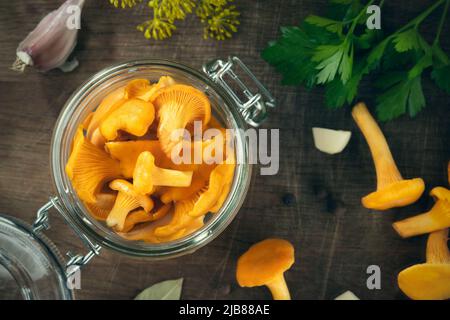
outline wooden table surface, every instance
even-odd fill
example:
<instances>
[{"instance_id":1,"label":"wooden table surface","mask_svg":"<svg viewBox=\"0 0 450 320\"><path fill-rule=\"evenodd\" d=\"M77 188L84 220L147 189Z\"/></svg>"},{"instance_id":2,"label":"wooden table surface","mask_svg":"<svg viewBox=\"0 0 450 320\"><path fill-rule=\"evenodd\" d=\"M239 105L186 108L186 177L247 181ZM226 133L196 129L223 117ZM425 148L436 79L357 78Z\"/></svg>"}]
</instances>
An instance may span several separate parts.
<instances>
[{"instance_id":1,"label":"wooden table surface","mask_svg":"<svg viewBox=\"0 0 450 320\"><path fill-rule=\"evenodd\" d=\"M135 25L144 20L149 12L140 7L128 12L114 9L106 0L87 1L82 16L82 27L76 52L80 65L74 72L66 74L58 71L42 74L29 69L22 75L8 69L14 60L17 45L45 14L63 2L55 0L0 1L0 211L32 223L37 209L54 193L49 173L49 145L54 124L63 105L73 91L92 74L113 63L142 58L163 58L181 62L197 68L210 59L235 54L246 62L277 99L278 106L265 124L264 128L280 128L280 170L277 176L262 176L254 174L249 193L241 210L230 226L213 242L193 254L170 260L154 262L129 257L105 250L82 271L82 289L76 292L78 299L130 299L147 286L163 280L183 277L185 281L182 295L183 299L267 299L271 297L265 288L244 289L238 286L235 279L236 260L251 244L269 237L280 237L293 241L296 251L296 263L286 276L294 299L332 299L348 289L363 299L391 299L404 298L396 284L396 276L402 268L424 261L425 236L402 240L390 226L393 221L424 211L432 204L431 199L425 194L416 205L381 213L369 211L361 206L360 197L375 189L375 174L367 145L353 122L348 109L333 111L325 110L322 90L307 91L302 88L281 86L279 76L259 56L268 41L276 37L280 26L295 24L308 14L323 12L326 1L263 0L235 1L242 13L240 32L231 40L220 42L202 40L202 29L194 18L182 22L172 38L161 42L148 41L135 29ZM449 97L425 80L425 90L428 107L414 119L404 118L382 125L400 170L405 177L422 177L426 182L427 192L435 185L446 185L446 166L450 156L449 140L450 134ZM314 149L311 131L313 126L352 130L354 136L342 154L331 156ZM387 1L383 10L383 28L390 30L421 12L431 1ZM47 233L63 251L84 249L59 216L55 214L51 218L52 228ZM368 265L378 265L381 269L381 290L369 290L366 286ZM373 96L370 82L366 81L362 89L364 99L371 105ZM285 193L292 193L297 200L291 207L281 201ZM450 22L443 32L444 48L449 49ZM425 34L433 38L436 24L426 24Z\"/></svg>"}]
</instances>

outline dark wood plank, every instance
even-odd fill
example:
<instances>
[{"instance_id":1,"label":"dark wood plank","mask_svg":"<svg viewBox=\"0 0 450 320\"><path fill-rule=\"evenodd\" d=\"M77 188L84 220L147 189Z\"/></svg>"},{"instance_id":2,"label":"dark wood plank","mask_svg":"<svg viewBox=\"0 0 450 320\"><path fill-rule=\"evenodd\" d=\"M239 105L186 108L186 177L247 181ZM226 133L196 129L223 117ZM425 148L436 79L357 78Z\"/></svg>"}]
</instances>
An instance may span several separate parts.
<instances>
[{"instance_id":1,"label":"dark wood plank","mask_svg":"<svg viewBox=\"0 0 450 320\"><path fill-rule=\"evenodd\" d=\"M60 0L1 1L0 8L0 193L0 211L31 222L37 210L53 192L48 157L53 126L64 103L74 89L95 72L113 63L140 58L167 58L199 68L208 59L235 54L242 58L277 98L278 108L265 124L265 128L281 128L280 171L277 176L254 176L245 204L234 221L225 232L210 244L193 254L172 260L152 262L105 251L82 271L82 289L76 293L79 299L130 299L147 286L162 280L180 277L185 277L183 299L249 299L270 298L264 288L244 289L238 287L234 278L236 259L253 243L268 237L280 237L291 240L296 246L296 263L286 276L295 299L330 299L349 289L364 299L390 299L403 297L396 285L396 275L401 269L424 259L425 236L402 241L391 228L391 223L397 219L425 210L431 202L426 195L414 206L383 213L370 212L360 206L360 197L375 188L374 171L366 143L351 120L349 110L325 111L323 104L323 93L319 90L308 92L301 88L280 86L280 78L258 55L267 42L277 37L279 26L294 24L308 14L323 11L326 1L235 1L242 12L240 32L231 40L223 42L201 40L202 29L194 18L181 23L173 38L162 42L147 41L133 28L149 14L142 8L131 11L114 10L106 1L87 1L83 15L82 28L76 53L81 65L74 72L66 74L56 71L43 75L30 70L20 75L8 69L14 59L16 46L47 12L56 7ZM406 118L382 125L404 177L422 176L427 184L427 190L436 185L446 185L446 164L450 157L449 140L450 134L449 103L448 96L427 82L425 86L428 108L413 120ZM321 153L313 147L311 126L320 126L352 130L354 134L348 147L341 155L329 156ZM432 1L387 1L383 10L384 28L389 31L417 14ZM49 235L61 249L83 249L62 219L54 215ZM372 264L380 265L382 273L382 290L369 291L366 287L366 267ZM291 207L284 206L280 198L286 193L294 193L297 202ZM373 101L371 85L367 80L362 90L369 103ZM432 23L425 26L425 34L432 38L435 31ZM339 210L334 210L326 203L341 202ZM444 47L449 50L448 37L444 37ZM447 22L444 36L450 32L450 26Z\"/></svg>"}]
</instances>

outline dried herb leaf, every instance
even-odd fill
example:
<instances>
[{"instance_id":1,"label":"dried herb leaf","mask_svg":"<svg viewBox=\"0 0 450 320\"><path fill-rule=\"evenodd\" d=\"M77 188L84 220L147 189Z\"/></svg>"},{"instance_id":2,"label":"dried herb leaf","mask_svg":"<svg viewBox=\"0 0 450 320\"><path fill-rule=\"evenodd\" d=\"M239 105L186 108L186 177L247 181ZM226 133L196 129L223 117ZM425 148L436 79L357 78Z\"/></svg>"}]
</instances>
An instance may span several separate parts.
<instances>
[{"instance_id":1,"label":"dried herb leaf","mask_svg":"<svg viewBox=\"0 0 450 320\"><path fill-rule=\"evenodd\" d=\"M183 282L183 278L179 278L181 279L168 280L161 282L155 284L148 288L144 290L139 294L135 298L135 300L180 300Z\"/></svg>"}]
</instances>

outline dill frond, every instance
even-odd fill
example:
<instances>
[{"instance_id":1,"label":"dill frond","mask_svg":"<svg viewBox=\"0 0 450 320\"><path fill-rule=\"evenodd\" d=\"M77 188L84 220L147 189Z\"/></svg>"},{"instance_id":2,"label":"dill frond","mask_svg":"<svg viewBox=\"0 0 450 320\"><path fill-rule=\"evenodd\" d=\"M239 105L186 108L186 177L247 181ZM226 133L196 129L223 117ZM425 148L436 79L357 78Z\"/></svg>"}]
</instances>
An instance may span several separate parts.
<instances>
[{"instance_id":1,"label":"dill frond","mask_svg":"<svg viewBox=\"0 0 450 320\"><path fill-rule=\"evenodd\" d=\"M143 1L141 0L109 0L109 2L117 8L121 7L123 9L128 7L131 8L138 4L139 3Z\"/></svg>"},{"instance_id":2,"label":"dill frond","mask_svg":"<svg viewBox=\"0 0 450 320\"><path fill-rule=\"evenodd\" d=\"M147 5L152 8L157 16L168 20L169 21L182 20L186 18L186 14L192 13L192 10L195 6L195 2L191 0L150 0Z\"/></svg>"},{"instance_id":3,"label":"dill frond","mask_svg":"<svg viewBox=\"0 0 450 320\"><path fill-rule=\"evenodd\" d=\"M176 26L170 21L158 18L153 18L137 26L138 30L144 33L145 38L149 39L162 40L168 38L172 36L172 31L176 30Z\"/></svg>"},{"instance_id":4,"label":"dill frond","mask_svg":"<svg viewBox=\"0 0 450 320\"><path fill-rule=\"evenodd\" d=\"M201 0L196 12L202 23L205 24L204 31L204 39L213 38L219 40L224 40L227 38L231 38L233 33L237 32L237 27L240 23L238 19L240 13L237 11L235 6L224 7L230 2L226 0Z\"/></svg>"},{"instance_id":5,"label":"dill frond","mask_svg":"<svg viewBox=\"0 0 450 320\"><path fill-rule=\"evenodd\" d=\"M240 14L235 7L227 5L233 0L148 0L147 5L153 12L153 17L137 26L138 30L144 33L144 36L148 39L162 40L171 37L174 30L176 30L175 21L185 19L187 15L192 13L195 7L195 12L204 26L204 39L213 38L219 40L223 40L227 38L231 38L233 33L237 32L237 26L240 24L238 18ZM118 8L132 7L143 1L141 0L108 0L111 4Z\"/></svg>"}]
</instances>

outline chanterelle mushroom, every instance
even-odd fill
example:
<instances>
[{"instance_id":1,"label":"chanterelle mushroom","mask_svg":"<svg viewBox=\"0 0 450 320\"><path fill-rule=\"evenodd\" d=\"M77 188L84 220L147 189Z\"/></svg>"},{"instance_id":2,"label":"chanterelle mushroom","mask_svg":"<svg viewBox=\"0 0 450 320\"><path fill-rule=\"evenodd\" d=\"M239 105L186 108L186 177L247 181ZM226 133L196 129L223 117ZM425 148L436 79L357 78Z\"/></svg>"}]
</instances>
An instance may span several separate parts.
<instances>
[{"instance_id":1,"label":"chanterelle mushroom","mask_svg":"<svg viewBox=\"0 0 450 320\"><path fill-rule=\"evenodd\" d=\"M443 229L430 234L428 239L426 253L426 263L415 265L408 268L400 272L398 276L398 284L401 290L409 297L416 300L441 300L450 299L450 254L447 243L448 239L448 229Z\"/></svg>"},{"instance_id":2,"label":"chanterelle mushroom","mask_svg":"<svg viewBox=\"0 0 450 320\"><path fill-rule=\"evenodd\" d=\"M129 99L138 98L145 101L148 101L148 99L143 99L148 93L151 89L152 85L151 87L150 81L146 79L142 79L138 78L131 81L125 86L125 91L124 95L126 99Z\"/></svg>"},{"instance_id":3,"label":"chanterelle mushroom","mask_svg":"<svg viewBox=\"0 0 450 320\"><path fill-rule=\"evenodd\" d=\"M252 287L266 285L270 290L274 300L290 300L290 294L284 278L284 272L290 268L294 262L294 247L288 241L280 239L266 239L250 247L248 251L243 254L239 259L237 265L236 277L240 286L245 287Z\"/></svg>"},{"instance_id":4,"label":"chanterelle mushroom","mask_svg":"<svg viewBox=\"0 0 450 320\"><path fill-rule=\"evenodd\" d=\"M139 156L142 152L147 151L151 152L155 159L157 166L163 166L160 160L166 159L166 157L160 146L159 141L155 140L141 140L137 141L117 141L107 142L105 145L106 149L110 154L112 158L118 160L122 171L122 175L126 178L132 178L136 163Z\"/></svg>"},{"instance_id":5,"label":"chanterelle mushroom","mask_svg":"<svg viewBox=\"0 0 450 320\"><path fill-rule=\"evenodd\" d=\"M430 211L393 223L394 229L398 232L401 237L405 238L417 235L428 233L449 227L450 227L450 190L442 187L436 187L431 190L430 195L433 196L436 201L434 205Z\"/></svg>"},{"instance_id":6,"label":"chanterelle mushroom","mask_svg":"<svg viewBox=\"0 0 450 320\"><path fill-rule=\"evenodd\" d=\"M142 207L146 212L150 212L154 205L154 204L151 198L136 191L133 185L127 181L120 179L116 179L109 184L110 188L114 190L118 191L118 193L114 206L111 211L106 220L108 227L116 227L117 231L122 231L124 228L127 215L133 210Z\"/></svg>"},{"instance_id":7,"label":"chanterelle mushroom","mask_svg":"<svg viewBox=\"0 0 450 320\"><path fill-rule=\"evenodd\" d=\"M88 209L94 218L101 221L105 221L113 207L117 196L115 193L105 192L99 192L96 196L96 203L90 203L86 202L85 205Z\"/></svg>"},{"instance_id":8,"label":"chanterelle mushroom","mask_svg":"<svg viewBox=\"0 0 450 320\"><path fill-rule=\"evenodd\" d=\"M152 98L152 102L157 110L157 115L159 122L157 133L163 149L167 156L171 157L172 150L182 139L179 140L173 139L172 134L177 130L184 129L195 121L202 121L203 126L207 124L211 117L211 108L209 100L204 93L193 87L179 84L175 84L159 90L155 94Z\"/></svg>"},{"instance_id":9,"label":"chanterelle mushroom","mask_svg":"<svg viewBox=\"0 0 450 320\"><path fill-rule=\"evenodd\" d=\"M147 212L141 209L131 212L126 218L122 232L128 232L135 227L135 225L145 222L149 222L158 220L162 218L167 214L168 214L172 207L171 203L163 205L154 212Z\"/></svg>"},{"instance_id":10,"label":"chanterelle mushroom","mask_svg":"<svg viewBox=\"0 0 450 320\"><path fill-rule=\"evenodd\" d=\"M144 194L152 193L154 186L169 186L186 187L190 185L191 183L193 172L191 171L182 171L160 168L155 165L155 159L151 152L147 151L143 151L139 156L137 160L133 175L133 183L138 191Z\"/></svg>"},{"instance_id":11,"label":"chanterelle mushroom","mask_svg":"<svg viewBox=\"0 0 450 320\"><path fill-rule=\"evenodd\" d=\"M424 191L424 181L420 178L404 180L401 175L396 165L386 140L381 130L364 103L359 103L352 109L352 115L355 121L362 132L369 146L373 159L376 171L377 179L377 190L362 198L362 203L366 208L380 210L385 210L396 207L401 207L416 202Z\"/></svg>"},{"instance_id":12,"label":"chanterelle mushroom","mask_svg":"<svg viewBox=\"0 0 450 320\"><path fill-rule=\"evenodd\" d=\"M125 92L124 87L120 87L107 95L102 101L98 107L92 115L89 121L85 124L87 132L86 136L90 141L95 130L99 127L101 122L111 113L119 108L126 100L124 97Z\"/></svg>"},{"instance_id":13,"label":"chanterelle mushroom","mask_svg":"<svg viewBox=\"0 0 450 320\"><path fill-rule=\"evenodd\" d=\"M188 199L192 197L205 187L207 185L210 175L211 171L214 169L215 165L201 164L198 169L193 172L191 183L188 187L170 187L163 191L160 198L163 203L169 203L173 201L179 201Z\"/></svg>"},{"instance_id":14,"label":"chanterelle mushroom","mask_svg":"<svg viewBox=\"0 0 450 320\"><path fill-rule=\"evenodd\" d=\"M193 209L187 214L194 217L199 217L208 213L217 203L221 197L225 190L228 183L232 183L234 176L235 165L234 162L234 155L229 155L233 159L232 163L225 162L217 165L211 172L209 181L206 187L201 189L192 200L194 203ZM228 195L227 193L223 200L225 200Z\"/></svg>"},{"instance_id":15,"label":"chanterelle mushroom","mask_svg":"<svg viewBox=\"0 0 450 320\"><path fill-rule=\"evenodd\" d=\"M139 137L145 135L149 127L153 122L155 114L155 111L152 103L137 99L129 99L118 108L109 114L103 121L100 126L100 132L108 141L116 139L119 129Z\"/></svg>"},{"instance_id":16,"label":"chanterelle mushroom","mask_svg":"<svg viewBox=\"0 0 450 320\"><path fill-rule=\"evenodd\" d=\"M97 202L96 195L100 190L104 183L120 176L121 172L119 162L111 158L109 154L93 145L83 134L83 129L79 127L74 139L72 152L66 166L66 171L80 199L89 203Z\"/></svg>"}]
</instances>

